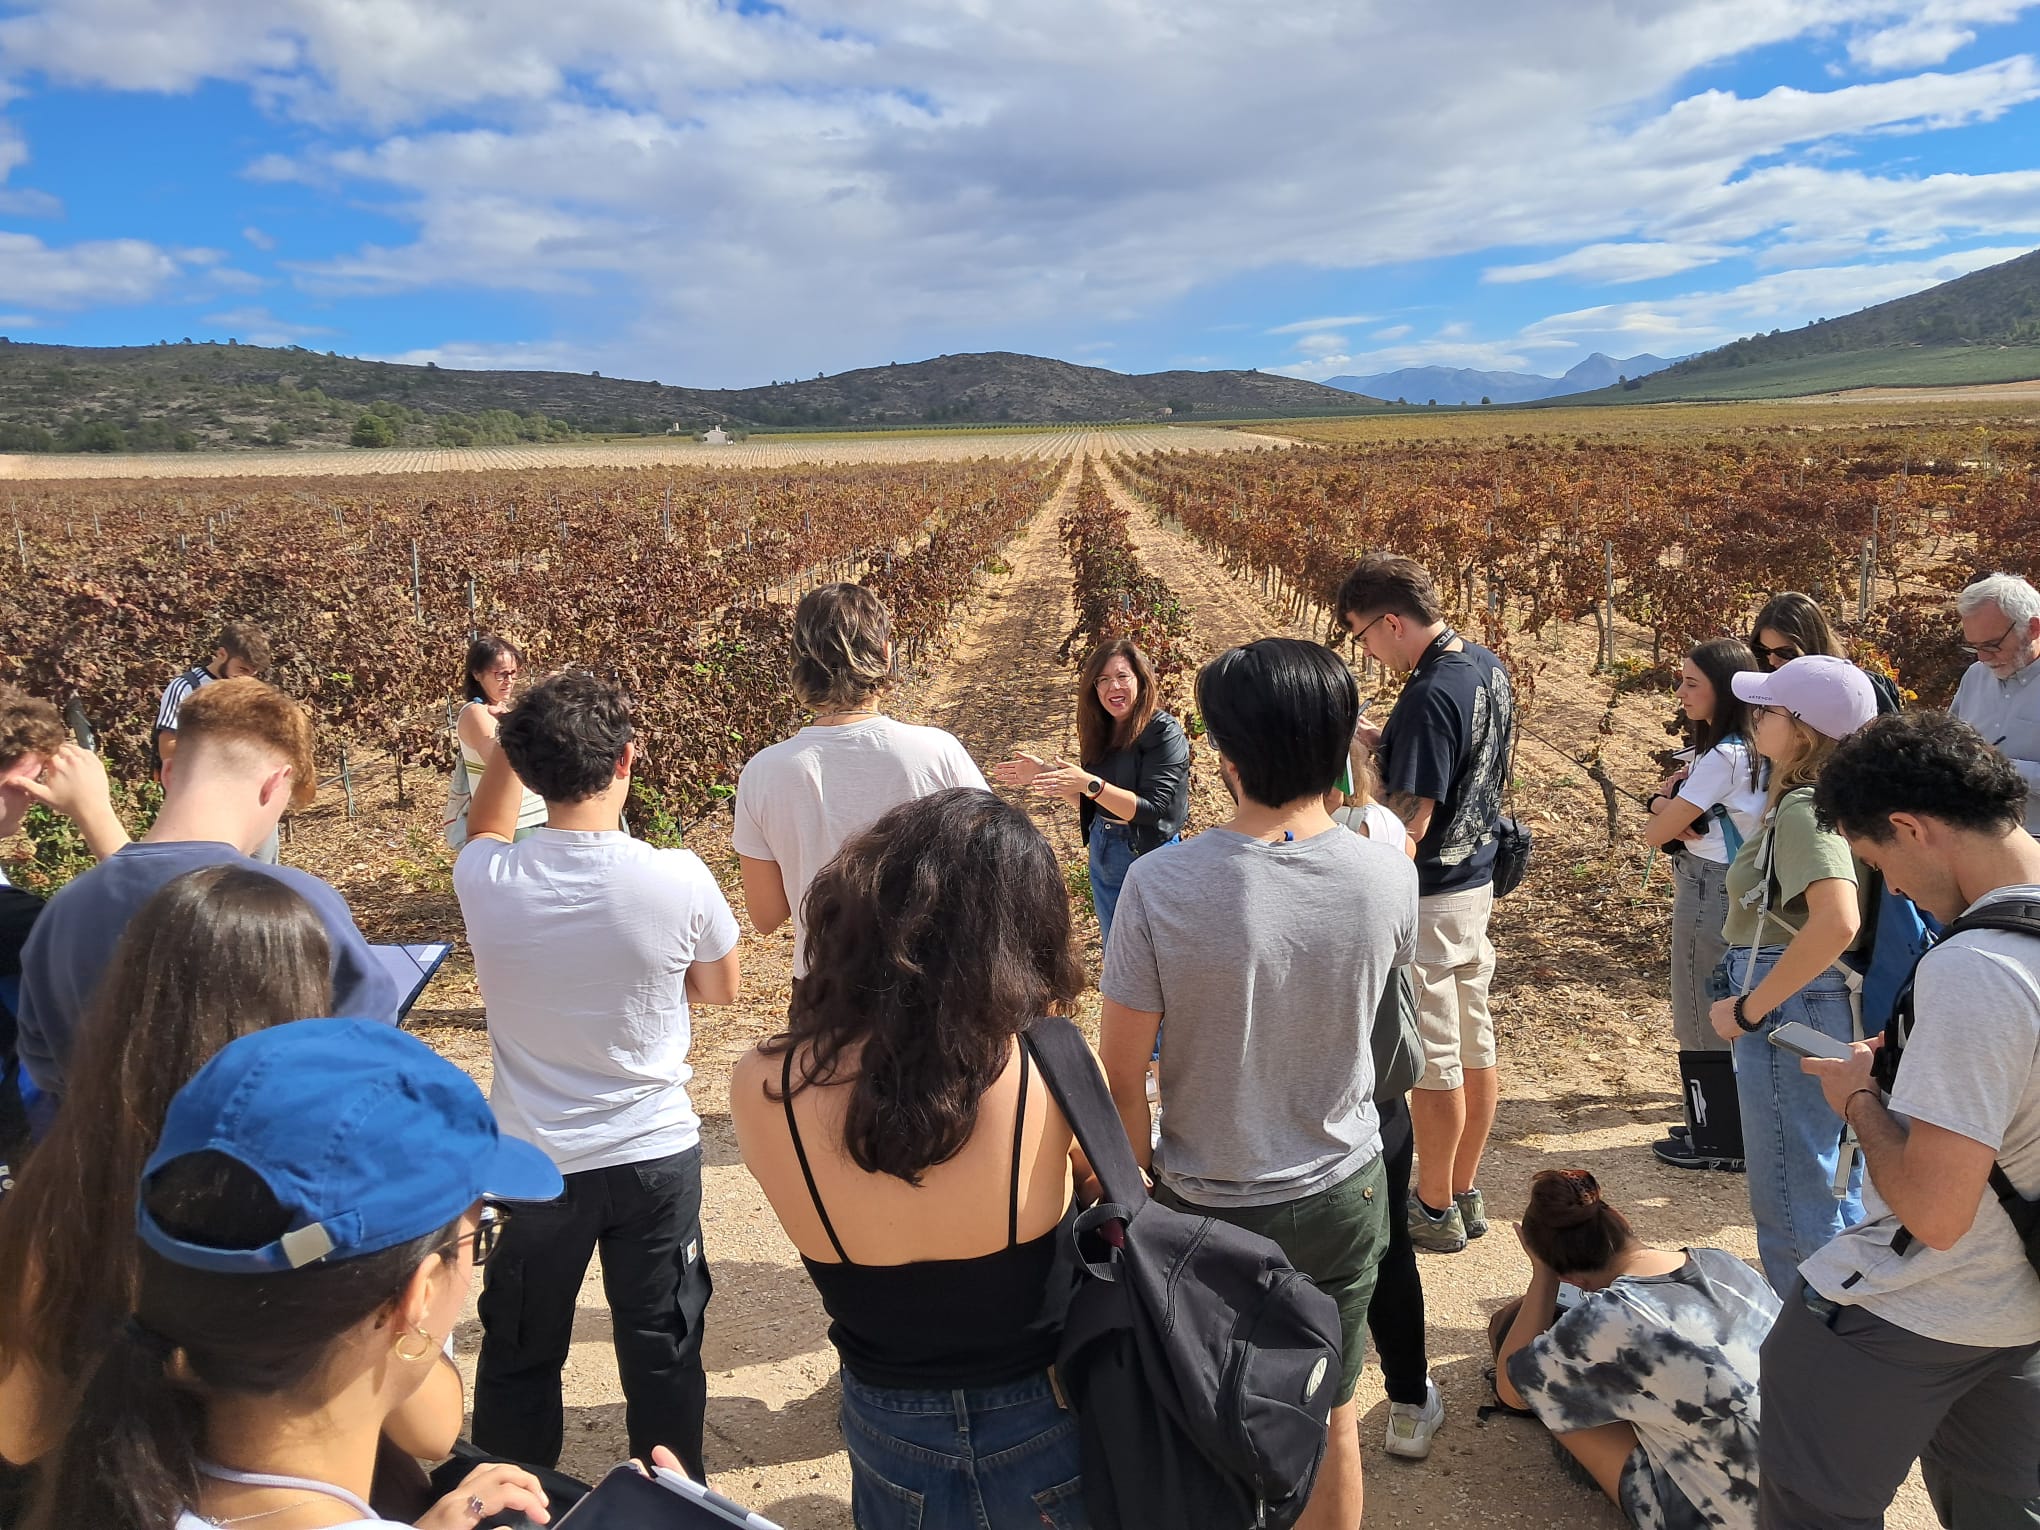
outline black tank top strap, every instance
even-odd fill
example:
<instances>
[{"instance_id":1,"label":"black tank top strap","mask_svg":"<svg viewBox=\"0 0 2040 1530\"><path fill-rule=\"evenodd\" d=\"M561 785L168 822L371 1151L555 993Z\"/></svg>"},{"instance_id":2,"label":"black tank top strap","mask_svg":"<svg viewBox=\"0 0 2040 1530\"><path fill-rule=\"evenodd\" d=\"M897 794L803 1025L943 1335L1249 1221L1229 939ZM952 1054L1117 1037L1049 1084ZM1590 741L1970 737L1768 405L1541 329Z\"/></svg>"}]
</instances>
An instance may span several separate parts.
<instances>
[{"instance_id":1,"label":"black tank top strap","mask_svg":"<svg viewBox=\"0 0 2040 1530\"><path fill-rule=\"evenodd\" d=\"M839 1260L846 1266L851 1264L836 1232L819 1192L796 1120L792 1101L791 1074L793 1048L790 1043L782 1064L782 1096L788 1130L811 1199L822 1225Z\"/></svg>"},{"instance_id":2,"label":"black tank top strap","mask_svg":"<svg viewBox=\"0 0 2040 1530\"><path fill-rule=\"evenodd\" d=\"M1020 1048L1019 1092L1015 1120L1012 1169L1009 1193L1009 1230L1008 1249L1017 1246L1023 1137L1030 1078L1030 1055L1024 1043Z\"/></svg>"}]
</instances>

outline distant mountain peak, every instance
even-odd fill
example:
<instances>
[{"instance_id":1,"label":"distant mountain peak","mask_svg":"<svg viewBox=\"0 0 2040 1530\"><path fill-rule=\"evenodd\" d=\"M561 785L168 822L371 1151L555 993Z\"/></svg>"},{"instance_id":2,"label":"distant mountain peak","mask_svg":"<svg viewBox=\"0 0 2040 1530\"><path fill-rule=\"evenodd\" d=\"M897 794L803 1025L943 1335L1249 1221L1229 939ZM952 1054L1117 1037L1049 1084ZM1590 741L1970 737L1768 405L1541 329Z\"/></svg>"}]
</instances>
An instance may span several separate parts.
<instances>
[{"instance_id":1,"label":"distant mountain peak","mask_svg":"<svg viewBox=\"0 0 2040 1530\"><path fill-rule=\"evenodd\" d=\"M1439 367L1412 367L1370 376L1344 376L1327 379L1328 386L1394 401L1400 399L1412 404L1440 404L1517 403L1601 389L1624 379L1647 375L1671 365L1667 360L1647 354L1619 360L1596 351L1558 378L1526 373Z\"/></svg>"}]
</instances>

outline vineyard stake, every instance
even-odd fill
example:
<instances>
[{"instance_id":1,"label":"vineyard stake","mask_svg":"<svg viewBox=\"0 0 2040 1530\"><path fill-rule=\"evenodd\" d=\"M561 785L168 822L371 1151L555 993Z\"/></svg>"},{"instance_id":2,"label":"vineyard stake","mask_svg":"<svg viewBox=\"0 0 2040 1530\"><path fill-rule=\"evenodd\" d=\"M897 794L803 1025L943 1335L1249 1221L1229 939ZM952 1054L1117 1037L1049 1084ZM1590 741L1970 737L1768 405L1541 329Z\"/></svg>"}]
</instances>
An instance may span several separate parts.
<instances>
[{"instance_id":1,"label":"vineyard stake","mask_svg":"<svg viewBox=\"0 0 2040 1530\"><path fill-rule=\"evenodd\" d=\"M422 621L422 606L419 553L417 541L413 539L411 545L411 558L414 605L414 620Z\"/></svg>"},{"instance_id":2,"label":"vineyard stake","mask_svg":"<svg viewBox=\"0 0 2040 1530\"><path fill-rule=\"evenodd\" d=\"M354 799L350 768L345 743L340 748L341 783L343 787L346 817L351 820L354 816Z\"/></svg>"},{"instance_id":3,"label":"vineyard stake","mask_svg":"<svg viewBox=\"0 0 2040 1530\"><path fill-rule=\"evenodd\" d=\"M28 569L28 558L25 538L25 534L18 524L16 530L18 551L22 569L25 574Z\"/></svg>"},{"instance_id":4,"label":"vineyard stake","mask_svg":"<svg viewBox=\"0 0 2040 1530\"><path fill-rule=\"evenodd\" d=\"M1604 575L1606 595L1605 646L1605 665L1612 669L1615 659L1615 644L1613 627L1615 616L1614 545L1612 540L1604 539Z\"/></svg>"},{"instance_id":5,"label":"vineyard stake","mask_svg":"<svg viewBox=\"0 0 2040 1530\"><path fill-rule=\"evenodd\" d=\"M477 609L478 611L476 583L474 575L470 573L467 579L467 602L470 615L470 634L471 642L478 634Z\"/></svg>"},{"instance_id":6,"label":"vineyard stake","mask_svg":"<svg viewBox=\"0 0 2040 1530\"><path fill-rule=\"evenodd\" d=\"M1858 623L1866 621L1871 600L1875 566L1875 540L1864 541L1861 559L1859 586Z\"/></svg>"}]
</instances>

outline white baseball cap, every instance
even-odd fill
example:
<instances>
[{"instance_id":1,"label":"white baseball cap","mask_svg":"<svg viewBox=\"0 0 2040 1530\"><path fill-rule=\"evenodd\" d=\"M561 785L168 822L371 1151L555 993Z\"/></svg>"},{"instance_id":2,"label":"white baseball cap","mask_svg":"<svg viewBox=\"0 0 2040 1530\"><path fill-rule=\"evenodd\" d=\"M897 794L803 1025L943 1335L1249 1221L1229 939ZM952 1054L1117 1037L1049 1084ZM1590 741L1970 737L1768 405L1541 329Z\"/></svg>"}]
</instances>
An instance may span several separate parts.
<instances>
[{"instance_id":1,"label":"white baseball cap","mask_svg":"<svg viewBox=\"0 0 2040 1530\"><path fill-rule=\"evenodd\" d=\"M1828 655L1807 655L1792 660L1774 672L1744 671L1730 677L1734 696L1749 704L1774 706L1782 709L1829 739L1840 741L1872 721L1877 714L1876 694L1866 674L1846 660Z\"/></svg>"}]
</instances>

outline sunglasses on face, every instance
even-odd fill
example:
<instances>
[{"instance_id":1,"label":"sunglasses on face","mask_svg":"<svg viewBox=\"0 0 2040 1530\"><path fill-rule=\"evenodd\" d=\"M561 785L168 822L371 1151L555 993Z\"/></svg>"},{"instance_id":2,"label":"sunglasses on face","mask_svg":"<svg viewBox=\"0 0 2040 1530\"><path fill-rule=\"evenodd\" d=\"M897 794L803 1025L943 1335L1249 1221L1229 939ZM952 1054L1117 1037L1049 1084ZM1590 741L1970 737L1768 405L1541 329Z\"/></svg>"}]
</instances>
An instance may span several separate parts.
<instances>
[{"instance_id":1,"label":"sunglasses on face","mask_svg":"<svg viewBox=\"0 0 2040 1530\"><path fill-rule=\"evenodd\" d=\"M1800 650L1790 645L1771 647L1759 643L1752 646L1754 653L1760 662L1768 662L1774 659L1782 664L1802 656Z\"/></svg>"}]
</instances>

